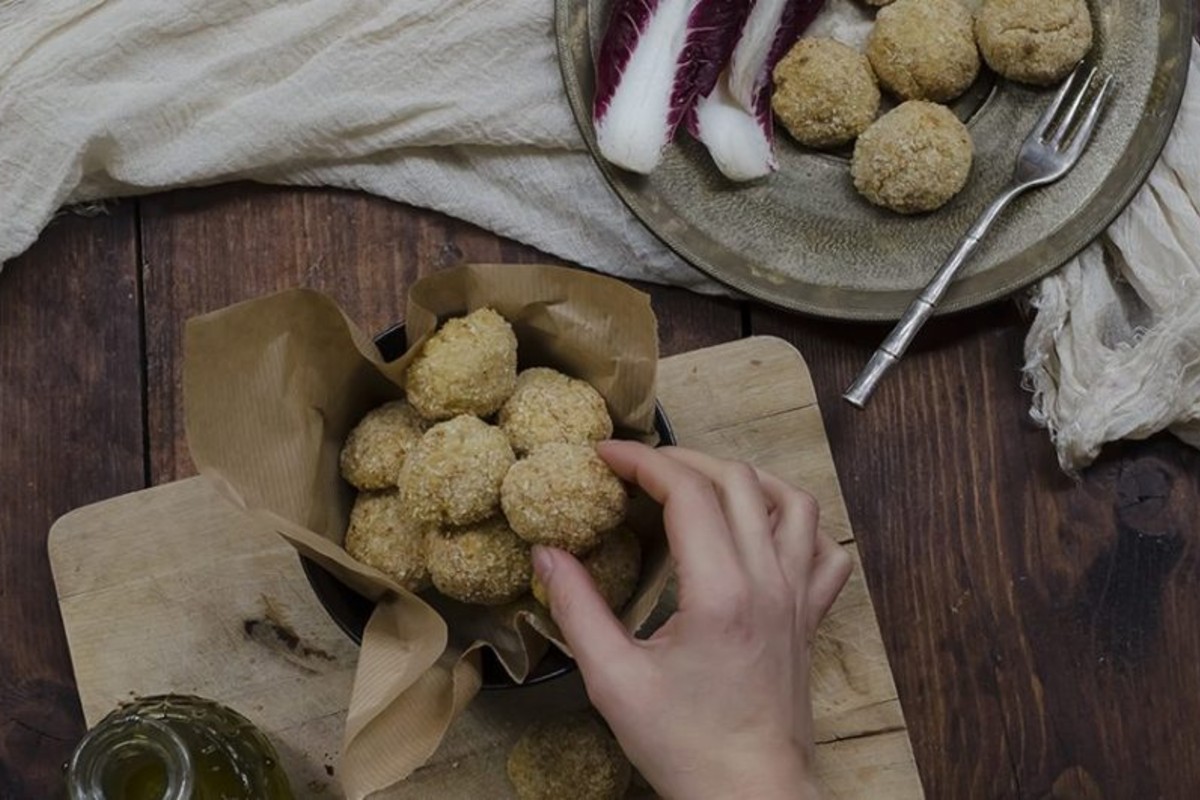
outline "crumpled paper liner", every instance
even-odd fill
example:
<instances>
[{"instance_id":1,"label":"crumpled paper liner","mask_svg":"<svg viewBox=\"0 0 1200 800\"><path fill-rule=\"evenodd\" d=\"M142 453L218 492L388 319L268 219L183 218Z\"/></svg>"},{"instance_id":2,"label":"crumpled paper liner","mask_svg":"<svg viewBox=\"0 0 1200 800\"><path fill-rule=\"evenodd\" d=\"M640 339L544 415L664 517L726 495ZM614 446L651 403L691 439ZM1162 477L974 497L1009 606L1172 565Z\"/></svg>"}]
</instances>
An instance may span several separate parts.
<instances>
[{"instance_id":1,"label":"crumpled paper liner","mask_svg":"<svg viewBox=\"0 0 1200 800\"><path fill-rule=\"evenodd\" d=\"M468 607L429 592L425 598L409 593L385 575L352 559L341 546L355 492L339 475L338 456L346 435L368 410L402 395L403 372L427 336L444 320L489 305L511 320L519 342L520 367L552 366L590 382L605 398L620 436L649 438L653 426L658 329L647 296L619 282L576 270L536 265L468 265L424 278L411 288L406 316L409 350L397 361L384 364L369 337L355 326L330 298L311 290L292 290L240 304L188 321L185 347L184 394L188 443L197 468L246 511L269 522L286 540L358 592L379 602L365 630L346 726L340 775L347 796L356 800L405 778L434 752L448 728L481 686L477 648L490 646L514 680L522 681L559 632L545 612L531 597L497 608ZM635 500L629 521L644 545L643 573L636 593L622 615L627 628L637 631L654 612L672 571L656 506Z\"/></svg>"}]
</instances>

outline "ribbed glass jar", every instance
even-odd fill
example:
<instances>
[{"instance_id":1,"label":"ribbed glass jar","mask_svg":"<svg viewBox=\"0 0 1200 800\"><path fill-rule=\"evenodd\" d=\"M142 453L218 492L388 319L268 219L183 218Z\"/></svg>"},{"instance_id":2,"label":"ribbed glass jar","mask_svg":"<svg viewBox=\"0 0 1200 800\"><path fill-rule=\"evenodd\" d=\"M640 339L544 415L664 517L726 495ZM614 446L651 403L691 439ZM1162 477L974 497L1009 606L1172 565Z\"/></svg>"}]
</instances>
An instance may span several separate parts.
<instances>
[{"instance_id":1,"label":"ribbed glass jar","mask_svg":"<svg viewBox=\"0 0 1200 800\"><path fill-rule=\"evenodd\" d=\"M290 800L293 796L275 750L263 734L242 715L212 701L192 696L166 695L138 699L115 710L94 727L78 745L67 767L68 796L73 800Z\"/></svg>"}]
</instances>

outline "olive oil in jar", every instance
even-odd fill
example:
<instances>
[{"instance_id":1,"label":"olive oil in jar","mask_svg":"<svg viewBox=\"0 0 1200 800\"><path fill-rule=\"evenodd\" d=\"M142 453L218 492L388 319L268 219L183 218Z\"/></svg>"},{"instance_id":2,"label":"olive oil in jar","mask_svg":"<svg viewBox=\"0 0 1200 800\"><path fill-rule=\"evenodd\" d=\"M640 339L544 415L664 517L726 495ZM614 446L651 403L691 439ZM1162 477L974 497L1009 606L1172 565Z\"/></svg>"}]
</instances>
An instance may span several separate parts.
<instances>
[{"instance_id":1,"label":"olive oil in jar","mask_svg":"<svg viewBox=\"0 0 1200 800\"><path fill-rule=\"evenodd\" d=\"M139 699L112 712L85 736L74 752L66 772L70 800L293 800L290 788L275 751L264 735L247 718L215 702L191 696L167 695Z\"/></svg>"}]
</instances>

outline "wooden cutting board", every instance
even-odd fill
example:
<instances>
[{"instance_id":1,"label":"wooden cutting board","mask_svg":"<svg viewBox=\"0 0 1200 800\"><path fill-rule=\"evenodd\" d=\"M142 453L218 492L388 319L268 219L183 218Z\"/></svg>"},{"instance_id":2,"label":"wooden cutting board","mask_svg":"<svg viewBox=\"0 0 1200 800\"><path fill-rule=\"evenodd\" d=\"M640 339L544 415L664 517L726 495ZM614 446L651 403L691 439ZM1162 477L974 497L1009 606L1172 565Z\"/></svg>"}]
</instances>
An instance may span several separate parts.
<instances>
[{"instance_id":1,"label":"wooden cutting board","mask_svg":"<svg viewBox=\"0 0 1200 800\"><path fill-rule=\"evenodd\" d=\"M50 558L84 713L90 727L119 703L135 696L167 692L191 693L213 698L244 713L272 737L299 797L340 797L335 771L358 650L329 619L308 586L294 550L277 536L249 521L198 477L123 496L77 510L59 519L49 534ZM795 349L777 338L755 337L663 360L658 393L680 443L718 455L751 461L809 490L821 502L823 527L852 552L857 568L816 637L813 669L818 772L830 798L923 798L901 709L865 582L807 367ZM511 796L503 771L508 748L529 721L548 712L587 704L581 682L574 676L536 687L482 693L456 723L431 761L387 798L499 798Z\"/></svg>"}]
</instances>

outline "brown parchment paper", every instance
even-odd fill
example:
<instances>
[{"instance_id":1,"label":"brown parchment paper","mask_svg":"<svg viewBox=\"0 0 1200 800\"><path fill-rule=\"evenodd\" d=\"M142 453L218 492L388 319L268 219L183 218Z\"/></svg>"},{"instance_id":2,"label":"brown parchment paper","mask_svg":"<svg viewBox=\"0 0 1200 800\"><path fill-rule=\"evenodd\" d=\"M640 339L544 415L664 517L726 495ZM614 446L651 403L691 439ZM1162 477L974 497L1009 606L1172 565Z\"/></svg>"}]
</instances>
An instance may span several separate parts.
<instances>
[{"instance_id":1,"label":"brown parchment paper","mask_svg":"<svg viewBox=\"0 0 1200 800\"><path fill-rule=\"evenodd\" d=\"M341 547L355 491L338 474L338 455L347 433L368 410L403 393L403 372L429 334L444 320L489 305L511 321L518 339L521 367L549 365L592 383L604 397L621 436L650 437L652 429L657 361L657 326L647 296L617 281L575 270L541 265L468 265L423 278L410 290L405 321L410 348L399 360L384 364L371 341L328 297L310 290L293 290L242 303L189 321L185 340L184 395L187 438L197 468L245 511L270 523L285 539L357 591L379 602L365 630L348 716L339 775L348 797L357 799L402 780L431 756L449 727L480 687L477 648L490 646L513 678L522 680L558 633L545 611L529 598L495 609L465 606L428 592L423 597L407 592L382 573L355 561ZM629 521L644 543L644 567L637 593L622 615L629 630L637 630L651 616L668 581L670 566L657 508L636 501Z\"/></svg>"}]
</instances>

